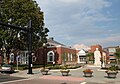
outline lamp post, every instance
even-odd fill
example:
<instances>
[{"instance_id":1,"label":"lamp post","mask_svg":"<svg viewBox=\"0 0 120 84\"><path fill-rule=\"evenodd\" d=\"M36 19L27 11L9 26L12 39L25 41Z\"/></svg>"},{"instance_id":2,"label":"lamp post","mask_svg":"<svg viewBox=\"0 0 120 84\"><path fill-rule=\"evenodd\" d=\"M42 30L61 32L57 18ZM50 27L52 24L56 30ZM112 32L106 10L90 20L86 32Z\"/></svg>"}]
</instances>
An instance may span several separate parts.
<instances>
[{"instance_id":1,"label":"lamp post","mask_svg":"<svg viewBox=\"0 0 120 84\"><path fill-rule=\"evenodd\" d=\"M19 60L20 56L19 55L16 57L17 63L17 69L18 71Z\"/></svg>"},{"instance_id":2,"label":"lamp post","mask_svg":"<svg viewBox=\"0 0 120 84\"><path fill-rule=\"evenodd\" d=\"M44 66L43 66L45 69L46 61L46 43L43 43L43 60Z\"/></svg>"},{"instance_id":3,"label":"lamp post","mask_svg":"<svg viewBox=\"0 0 120 84\"><path fill-rule=\"evenodd\" d=\"M32 23L30 19L28 27L29 28L28 31L28 45L29 57L28 70L28 74L33 74L32 71L33 64L32 63Z\"/></svg>"}]
</instances>

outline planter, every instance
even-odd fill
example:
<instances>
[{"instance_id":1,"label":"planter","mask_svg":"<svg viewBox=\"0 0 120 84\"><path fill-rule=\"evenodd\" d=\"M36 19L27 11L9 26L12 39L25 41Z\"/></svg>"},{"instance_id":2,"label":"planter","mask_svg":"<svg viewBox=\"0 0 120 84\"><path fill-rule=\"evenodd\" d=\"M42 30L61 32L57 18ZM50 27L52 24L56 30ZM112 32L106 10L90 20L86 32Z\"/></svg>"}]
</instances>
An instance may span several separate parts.
<instances>
[{"instance_id":1,"label":"planter","mask_svg":"<svg viewBox=\"0 0 120 84\"><path fill-rule=\"evenodd\" d=\"M42 75L48 75L48 71L50 70L47 69L42 69L41 71Z\"/></svg>"},{"instance_id":2,"label":"planter","mask_svg":"<svg viewBox=\"0 0 120 84\"><path fill-rule=\"evenodd\" d=\"M84 72L84 76L87 77L92 77L92 73L88 72Z\"/></svg>"},{"instance_id":3,"label":"planter","mask_svg":"<svg viewBox=\"0 0 120 84\"><path fill-rule=\"evenodd\" d=\"M118 72L119 71L112 71L108 70L104 72L108 73L107 74L108 78L116 78L116 76Z\"/></svg>"},{"instance_id":4,"label":"planter","mask_svg":"<svg viewBox=\"0 0 120 84\"><path fill-rule=\"evenodd\" d=\"M107 73L109 79L110 78L116 78L117 73Z\"/></svg>"},{"instance_id":5,"label":"planter","mask_svg":"<svg viewBox=\"0 0 120 84\"><path fill-rule=\"evenodd\" d=\"M48 75L48 71L41 71L42 75Z\"/></svg>"},{"instance_id":6,"label":"planter","mask_svg":"<svg viewBox=\"0 0 120 84\"><path fill-rule=\"evenodd\" d=\"M85 69L83 72L85 77L92 77L93 70L89 69Z\"/></svg>"},{"instance_id":7,"label":"planter","mask_svg":"<svg viewBox=\"0 0 120 84\"><path fill-rule=\"evenodd\" d=\"M68 76L70 71L71 70L63 70L59 71L62 73L62 76Z\"/></svg>"}]
</instances>

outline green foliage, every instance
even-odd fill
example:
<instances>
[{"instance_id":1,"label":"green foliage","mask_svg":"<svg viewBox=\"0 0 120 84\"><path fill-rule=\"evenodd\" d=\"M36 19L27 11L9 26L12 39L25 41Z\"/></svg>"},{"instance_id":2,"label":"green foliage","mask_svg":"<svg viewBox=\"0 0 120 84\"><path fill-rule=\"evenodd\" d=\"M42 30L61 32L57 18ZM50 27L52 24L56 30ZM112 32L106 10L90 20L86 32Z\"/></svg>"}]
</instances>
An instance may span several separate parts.
<instances>
[{"instance_id":1,"label":"green foliage","mask_svg":"<svg viewBox=\"0 0 120 84\"><path fill-rule=\"evenodd\" d=\"M93 56L94 56L94 53L91 53L91 52L87 54L88 57Z\"/></svg>"},{"instance_id":2,"label":"green foliage","mask_svg":"<svg viewBox=\"0 0 120 84\"><path fill-rule=\"evenodd\" d=\"M65 69L67 70L63 69L59 71L62 73L69 73L71 71L69 70Z\"/></svg>"},{"instance_id":3,"label":"green foliage","mask_svg":"<svg viewBox=\"0 0 120 84\"><path fill-rule=\"evenodd\" d=\"M80 66L73 66L67 65L63 66L59 65L54 65L56 66L51 66L48 68L53 69L73 69L80 68Z\"/></svg>"},{"instance_id":4,"label":"green foliage","mask_svg":"<svg viewBox=\"0 0 120 84\"><path fill-rule=\"evenodd\" d=\"M80 68L80 66L71 66L69 65L65 67L68 69L73 69Z\"/></svg>"},{"instance_id":5,"label":"green foliage","mask_svg":"<svg viewBox=\"0 0 120 84\"><path fill-rule=\"evenodd\" d=\"M118 66L112 65L112 66L107 69L113 71L114 71L118 70Z\"/></svg>"},{"instance_id":6,"label":"green foliage","mask_svg":"<svg viewBox=\"0 0 120 84\"><path fill-rule=\"evenodd\" d=\"M28 69L28 65L19 65L18 68L18 70L24 70ZM15 65L13 65L14 69L17 69L17 66Z\"/></svg>"},{"instance_id":7,"label":"green foliage","mask_svg":"<svg viewBox=\"0 0 120 84\"><path fill-rule=\"evenodd\" d=\"M113 73L117 74L118 72L118 66L112 65L112 66L108 68L109 69L104 72L108 73Z\"/></svg>"},{"instance_id":8,"label":"green foliage","mask_svg":"<svg viewBox=\"0 0 120 84\"><path fill-rule=\"evenodd\" d=\"M116 50L118 51L115 53L116 58L120 59L120 48Z\"/></svg>"},{"instance_id":9,"label":"green foliage","mask_svg":"<svg viewBox=\"0 0 120 84\"><path fill-rule=\"evenodd\" d=\"M65 66L67 59L66 54L68 53L63 52L62 55L62 61Z\"/></svg>"},{"instance_id":10,"label":"green foliage","mask_svg":"<svg viewBox=\"0 0 120 84\"><path fill-rule=\"evenodd\" d=\"M0 4L0 21L4 23L9 24L15 25L28 28L29 27L25 27L28 26L29 19L30 20L32 20L32 30L33 28L32 35L33 35L32 40L33 40L32 45L33 45L32 48L34 50L41 46L43 46L41 45L47 41L46 37L49 36L46 34L50 31L48 29L44 27L44 15L40 8L36 2L37 1L31 0L2 0L2 2ZM9 28L0 25L0 47L4 46L3 45L8 49L9 47L9 49L14 48L12 49L16 48L22 50L26 50L28 45L28 37L27 32L21 30Z\"/></svg>"},{"instance_id":11,"label":"green foliage","mask_svg":"<svg viewBox=\"0 0 120 84\"><path fill-rule=\"evenodd\" d=\"M120 48L118 48L115 54L114 52L114 54L116 57L118 65L120 62Z\"/></svg>"},{"instance_id":12,"label":"green foliage","mask_svg":"<svg viewBox=\"0 0 120 84\"><path fill-rule=\"evenodd\" d=\"M28 69L28 65L19 65L18 68L20 70L24 70ZM39 68L43 66L41 65L33 65L32 69L33 68ZM15 65L13 65L15 70L16 68L17 70L17 66Z\"/></svg>"},{"instance_id":13,"label":"green foliage","mask_svg":"<svg viewBox=\"0 0 120 84\"><path fill-rule=\"evenodd\" d=\"M89 58L87 59L91 61L92 60L93 62L94 58L94 53L90 53L92 52L88 53L86 56Z\"/></svg>"},{"instance_id":14,"label":"green foliage","mask_svg":"<svg viewBox=\"0 0 120 84\"><path fill-rule=\"evenodd\" d=\"M50 69L61 69L61 66L60 65L57 65L53 66L49 66Z\"/></svg>"}]
</instances>

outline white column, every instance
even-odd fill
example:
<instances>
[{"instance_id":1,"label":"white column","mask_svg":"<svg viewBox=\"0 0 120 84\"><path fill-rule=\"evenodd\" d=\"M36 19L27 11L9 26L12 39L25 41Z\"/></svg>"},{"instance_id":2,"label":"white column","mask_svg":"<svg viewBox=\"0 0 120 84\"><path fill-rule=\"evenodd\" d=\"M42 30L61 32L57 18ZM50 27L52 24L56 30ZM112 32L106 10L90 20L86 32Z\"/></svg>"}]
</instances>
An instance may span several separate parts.
<instances>
[{"instance_id":1,"label":"white column","mask_svg":"<svg viewBox=\"0 0 120 84\"><path fill-rule=\"evenodd\" d=\"M102 67L105 67L105 60L103 55L103 62Z\"/></svg>"},{"instance_id":2,"label":"white column","mask_svg":"<svg viewBox=\"0 0 120 84\"><path fill-rule=\"evenodd\" d=\"M80 63L80 59L78 54L78 63Z\"/></svg>"}]
</instances>

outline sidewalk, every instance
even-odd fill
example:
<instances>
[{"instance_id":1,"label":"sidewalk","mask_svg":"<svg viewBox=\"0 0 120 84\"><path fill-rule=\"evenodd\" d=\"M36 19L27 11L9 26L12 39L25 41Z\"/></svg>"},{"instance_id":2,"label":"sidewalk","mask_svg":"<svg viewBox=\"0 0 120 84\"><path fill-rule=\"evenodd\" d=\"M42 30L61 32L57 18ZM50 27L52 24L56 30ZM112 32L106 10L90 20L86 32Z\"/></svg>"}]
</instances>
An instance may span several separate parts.
<instances>
[{"instance_id":1,"label":"sidewalk","mask_svg":"<svg viewBox=\"0 0 120 84\"><path fill-rule=\"evenodd\" d=\"M24 71L20 70L16 73L10 74L10 76L22 77L29 78L33 77L37 78L43 76L40 71L40 68L36 68L38 69L32 69L33 74L27 74L28 70L22 70ZM61 76L60 70L62 69L53 69L55 70L50 70L48 75L57 76ZM82 68L79 68L75 69L70 69L70 71L75 71L80 69Z\"/></svg>"},{"instance_id":2,"label":"sidewalk","mask_svg":"<svg viewBox=\"0 0 120 84\"><path fill-rule=\"evenodd\" d=\"M38 75L39 73L40 75L40 70L38 69L33 69L33 74L27 74L28 72L28 70L20 70L17 72L9 75L11 76L22 77L27 78L31 78Z\"/></svg>"},{"instance_id":3,"label":"sidewalk","mask_svg":"<svg viewBox=\"0 0 120 84\"><path fill-rule=\"evenodd\" d=\"M71 69L70 71L70 75L68 76L62 76L60 72L60 68L59 70L50 70L48 75L42 75L39 68L37 69L33 69L33 73L35 74L27 74L27 70L21 71L20 71L17 73L11 74L11 76L23 77L28 78L38 79L53 80L62 80L60 81L64 80L71 81L77 80L75 81L90 82L92 84L97 83L102 84L100 83L109 84L113 83L115 84L119 84L120 82L120 73L118 73L116 78L114 79L107 78L105 71L106 70L101 70L101 68L96 66L90 66L92 65L88 66L88 65L81 68L75 69ZM93 72L93 77L87 78L83 76L83 70L85 69L88 68L93 69L94 73Z\"/></svg>"}]
</instances>

